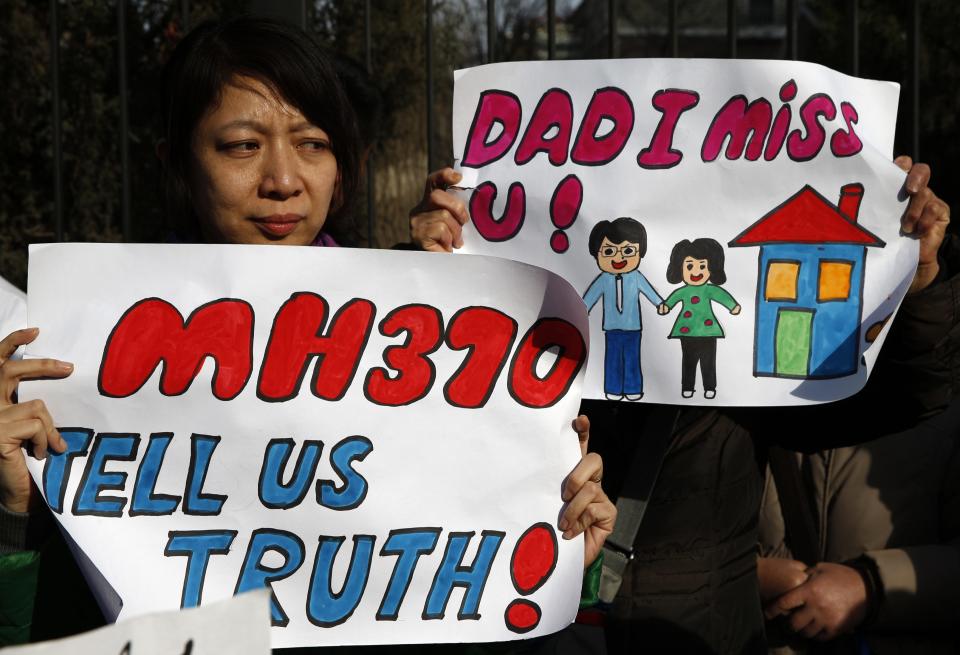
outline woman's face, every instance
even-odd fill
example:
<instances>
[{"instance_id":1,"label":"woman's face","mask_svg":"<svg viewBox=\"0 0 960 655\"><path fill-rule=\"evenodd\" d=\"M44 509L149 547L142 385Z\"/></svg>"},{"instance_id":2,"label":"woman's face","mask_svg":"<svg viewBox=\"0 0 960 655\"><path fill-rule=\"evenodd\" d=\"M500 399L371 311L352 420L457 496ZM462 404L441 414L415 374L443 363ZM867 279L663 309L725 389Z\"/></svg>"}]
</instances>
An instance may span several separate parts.
<instances>
[{"instance_id":1,"label":"woman's face","mask_svg":"<svg viewBox=\"0 0 960 655\"><path fill-rule=\"evenodd\" d=\"M706 284L710 277L710 271L707 259L698 259L688 256L684 258L682 265L682 273L684 282L689 285L699 286Z\"/></svg>"},{"instance_id":2,"label":"woman's face","mask_svg":"<svg viewBox=\"0 0 960 655\"><path fill-rule=\"evenodd\" d=\"M217 243L309 245L325 223L337 185L338 167L328 136L323 130L309 122L298 109L275 97L265 85L253 78L240 77L224 88L220 104L208 111L198 124L192 136L191 194L204 239Z\"/></svg>"}]
</instances>

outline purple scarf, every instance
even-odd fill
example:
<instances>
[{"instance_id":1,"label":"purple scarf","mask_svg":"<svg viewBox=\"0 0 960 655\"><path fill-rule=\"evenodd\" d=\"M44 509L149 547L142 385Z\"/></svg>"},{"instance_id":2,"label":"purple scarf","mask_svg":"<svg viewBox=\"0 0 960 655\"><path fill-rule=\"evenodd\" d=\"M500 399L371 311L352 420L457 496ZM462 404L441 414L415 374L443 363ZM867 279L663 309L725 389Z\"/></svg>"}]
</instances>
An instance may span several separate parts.
<instances>
[{"instance_id":1,"label":"purple scarf","mask_svg":"<svg viewBox=\"0 0 960 655\"><path fill-rule=\"evenodd\" d=\"M333 238L333 237L321 230L311 244L311 246L332 247L340 247Z\"/></svg>"}]
</instances>

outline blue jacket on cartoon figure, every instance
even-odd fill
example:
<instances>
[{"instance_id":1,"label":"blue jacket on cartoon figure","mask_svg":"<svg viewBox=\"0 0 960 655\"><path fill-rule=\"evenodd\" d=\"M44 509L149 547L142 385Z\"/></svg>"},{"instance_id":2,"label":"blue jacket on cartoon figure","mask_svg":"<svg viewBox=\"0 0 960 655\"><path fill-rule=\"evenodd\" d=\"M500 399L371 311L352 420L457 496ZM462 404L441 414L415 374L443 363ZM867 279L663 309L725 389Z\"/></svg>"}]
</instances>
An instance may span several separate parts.
<instances>
[{"instance_id":1,"label":"blue jacket on cartoon figure","mask_svg":"<svg viewBox=\"0 0 960 655\"><path fill-rule=\"evenodd\" d=\"M602 327L603 331L620 330L642 330L642 324L639 303L639 294L643 294L655 307L664 302L662 298L647 280L640 271L636 269L628 273L620 275L601 272L591 284L583 296L584 302L589 312L599 299L603 297L603 322ZM617 308L617 277L622 278L621 307Z\"/></svg>"},{"instance_id":2,"label":"blue jacket on cartoon figure","mask_svg":"<svg viewBox=\"0 0 960 655\"><path fill-rule=\"evenodd\" d=\"M664 301L639 270L635 270L618 275L602 271L588 288L583 297L588 311L602 298L603 302L603 316L602 327L606 337L604 389L608 397L618 398L625 395L631 400L643 395L643 385L640 361L640 341L642 326L639 298L641 293L656 307Z\"/></svg>"}]
</instances>

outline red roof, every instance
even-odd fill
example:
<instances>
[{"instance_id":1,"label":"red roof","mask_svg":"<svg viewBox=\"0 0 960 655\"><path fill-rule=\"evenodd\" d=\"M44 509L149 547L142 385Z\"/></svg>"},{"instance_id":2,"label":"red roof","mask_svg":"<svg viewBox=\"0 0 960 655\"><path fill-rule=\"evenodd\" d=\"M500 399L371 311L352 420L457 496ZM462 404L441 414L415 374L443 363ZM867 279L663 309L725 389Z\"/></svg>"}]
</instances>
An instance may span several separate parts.
<instances>
[{"instance_id":1,"label":"red roof","mask_svg":"<svg viewBox=\"0 0 960 655\"><path fill-rule=\"evenodd\" d=\"M802 189L768 213L728 243L730 247L763 245L777 243L800 243L821 244L834 243L884 247L884 242L841 212L837 206L829 201L809 185L805 185Z\"/></svg>"}]
</instances>

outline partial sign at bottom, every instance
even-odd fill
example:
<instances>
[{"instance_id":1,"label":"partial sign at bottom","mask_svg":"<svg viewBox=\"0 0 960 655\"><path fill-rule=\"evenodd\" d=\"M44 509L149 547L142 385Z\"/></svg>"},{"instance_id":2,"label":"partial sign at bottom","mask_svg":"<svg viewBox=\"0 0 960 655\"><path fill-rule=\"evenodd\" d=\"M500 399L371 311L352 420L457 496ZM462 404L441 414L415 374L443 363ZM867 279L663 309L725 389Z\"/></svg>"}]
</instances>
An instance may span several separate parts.
<instances>
[{"instance_id":1,"label":"partial sign at bottom","mask_svg":"<svg viewBox=\"0 0 960 655\"><path fill-rule=\"evenodd\" d=\"M235 655L268 655L270 651L269 593L266 589L248 593L200 608L146 615L69 638L11 648L1 650L6 655L219 655L226 652Z\"/></svg>"}]
</instances>

